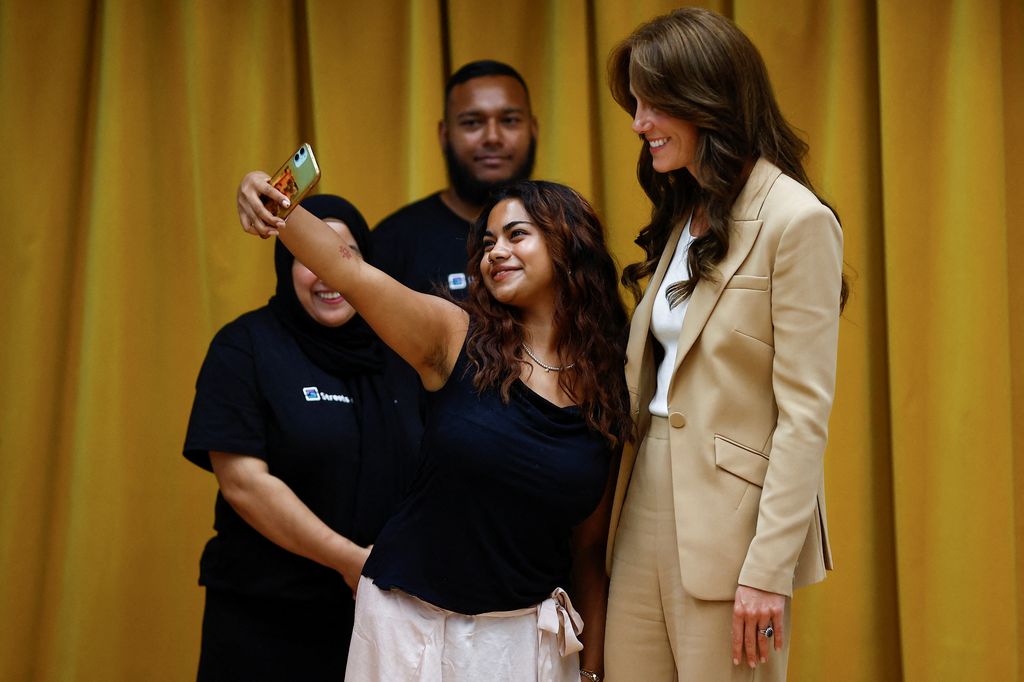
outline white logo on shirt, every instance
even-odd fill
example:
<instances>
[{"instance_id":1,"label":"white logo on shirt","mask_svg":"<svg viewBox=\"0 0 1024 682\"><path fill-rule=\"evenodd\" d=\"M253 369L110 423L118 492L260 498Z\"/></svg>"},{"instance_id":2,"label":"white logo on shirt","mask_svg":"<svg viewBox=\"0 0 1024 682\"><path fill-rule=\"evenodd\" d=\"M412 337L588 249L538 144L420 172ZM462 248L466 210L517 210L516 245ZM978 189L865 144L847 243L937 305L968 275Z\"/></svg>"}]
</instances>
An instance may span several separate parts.
<instances>
[{"instance_id":1,"label":"white logo on shirt","mask_svg":"<svg viewBox=\"0 0 1024 682\"><path fill-rule=\"evenodd\" d=\"M332 401L345 403L349 404L353 402L351 398L344 395L323 393L315 387L302 387L303 395L306 401L312 402L319 401Z\"/></svg>"},{"instance_id":2,"label":"white logo on shirt","mask_svg":"<svg viewBox=\"0 0 1024 682\"><path fill-rule=\"evenodd\" d=\"M468 284L468 277L463 273L452 273L448 275L448 285L450 290L461 290L466 288Z\"/></svg>"}]
</instances>

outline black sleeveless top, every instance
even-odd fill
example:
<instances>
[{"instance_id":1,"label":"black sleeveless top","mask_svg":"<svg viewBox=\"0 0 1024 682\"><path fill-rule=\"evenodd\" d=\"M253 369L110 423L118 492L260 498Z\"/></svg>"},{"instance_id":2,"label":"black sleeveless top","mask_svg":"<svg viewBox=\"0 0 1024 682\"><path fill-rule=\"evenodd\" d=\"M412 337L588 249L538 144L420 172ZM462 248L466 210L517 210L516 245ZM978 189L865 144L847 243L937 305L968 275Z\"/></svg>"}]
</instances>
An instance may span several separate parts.
<instances>
[{"instance_id":1,"label":"black sleeveless top","mask_svg":"<svg viewBox=\"0 0 1024 682\"><path fill-rule=\"evenodd\" d=\"M512 388L510 403L503 405L497 390L489 389L479 395L473 385L473 369L464 348L445 387L427 397L426 425L421 446L422 466L411 493L379 535L363 571L381 589L399 588L438 607L465 614L512 610L534 605L546 599L556 587L568 587L571 567L570 531L593 512L601 498L608 475L610 451L604 438L587 428L578 407L558 408L517 380Z\"/></svg>"}]
</instances>

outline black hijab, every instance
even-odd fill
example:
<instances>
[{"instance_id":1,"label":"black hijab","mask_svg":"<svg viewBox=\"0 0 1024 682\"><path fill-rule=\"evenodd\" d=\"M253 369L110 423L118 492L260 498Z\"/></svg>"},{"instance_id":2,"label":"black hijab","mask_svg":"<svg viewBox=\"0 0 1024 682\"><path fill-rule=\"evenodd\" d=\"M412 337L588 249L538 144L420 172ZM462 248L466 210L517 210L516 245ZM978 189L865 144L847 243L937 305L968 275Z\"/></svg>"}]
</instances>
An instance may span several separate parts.
<instances>
[{"instance_id":1,"label":"black hijab","mask_svg":"<svg viewBox=\"0 0 1024 682\"><path fill-rule=\"evenodd\" d=\"M296 297L291 270L295 258L278 239L275 245L276 294L269 300L269 308L295 340L304 354L325 372L344 378L354 403L359 429L358 439L352 438L345 446L359 448L359 480L355 497L352 501L351 530L345 529L353 541L361 545L371 544L401 498L404 482L400 474L402 464L409 454L395 430L398 422L393 393L384 370L385 360L383 344L358 314L340 327L326 327L310 317ZM366 260L370 254L370 233L365 220L356 208L346 200L333 195L316 195L304 199L300 204L318 218L339 220L347 226Z\"/></svg>"},{"instance_id":2,"label":"black hijab","mask_svg":"<svg viewBox=\"0 0 1024 682\"><path fill-rule=\"evenodd\" d=\"M309 315L298 300L293 284L292 269L294 257L279 239L276 240L274 256L277 281L275 296L270 299L269 306L281 323L290 331L305 354L322 369L336 376L346 376L368 371L380 371L383 365L383 349L377 337L358 314L341 327L323 326ZM370 231L364 218L352 204L337 196L324 194L308 197L300 202L301 206L322 220L333 219L343 222L348 228L365 260L370 258Z\"/></svg>"}]
</instances>

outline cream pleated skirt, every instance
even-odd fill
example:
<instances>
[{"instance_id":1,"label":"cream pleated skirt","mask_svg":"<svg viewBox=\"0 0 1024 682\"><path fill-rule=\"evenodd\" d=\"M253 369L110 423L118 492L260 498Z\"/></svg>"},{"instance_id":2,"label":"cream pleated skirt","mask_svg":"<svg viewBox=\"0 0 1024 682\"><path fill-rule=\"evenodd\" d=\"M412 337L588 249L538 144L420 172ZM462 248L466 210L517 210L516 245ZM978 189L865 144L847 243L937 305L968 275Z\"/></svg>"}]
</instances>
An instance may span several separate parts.
<instances>
[{"instance_id":1,"label":"cream pleated skirt","mask_svg":"<svg viewBox=\"0 0 1024 682\"><path fill-rule=\"evenodd\" d=\"M559 588L547 599L536 606L513 611L495 612L469 616L439 608L399 590L381 590L364 576L359 583L354 625L345 680L352 682L478 682L482 681L537 682L579 682L579 652L583 647L577 636L583 629L582 619L573 607L566 592Z\"/></svg>"}]
</instances>

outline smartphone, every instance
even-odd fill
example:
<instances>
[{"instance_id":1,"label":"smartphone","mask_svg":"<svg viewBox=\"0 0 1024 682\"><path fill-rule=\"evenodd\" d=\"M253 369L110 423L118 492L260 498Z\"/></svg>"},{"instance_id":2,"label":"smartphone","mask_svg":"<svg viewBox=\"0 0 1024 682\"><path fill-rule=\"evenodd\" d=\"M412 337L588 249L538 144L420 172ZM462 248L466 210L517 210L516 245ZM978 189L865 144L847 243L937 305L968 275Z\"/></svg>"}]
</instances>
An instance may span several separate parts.
<instances>
[{"instance_id":1,"label":"smartphone","mask_svg":"<svg viewBox=\"0 0 1024 682\"><path fill-rule=\"evenodd\" d=\"M269 211L284 220L317 183L320 178L320 171L311 147L308 143L304 143L282 166L270 179L270 184L289 198L290 203L289 207L285 208L267 197L262 197L262 201Z\"/></svg>"}]
</instances>

